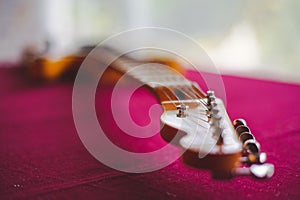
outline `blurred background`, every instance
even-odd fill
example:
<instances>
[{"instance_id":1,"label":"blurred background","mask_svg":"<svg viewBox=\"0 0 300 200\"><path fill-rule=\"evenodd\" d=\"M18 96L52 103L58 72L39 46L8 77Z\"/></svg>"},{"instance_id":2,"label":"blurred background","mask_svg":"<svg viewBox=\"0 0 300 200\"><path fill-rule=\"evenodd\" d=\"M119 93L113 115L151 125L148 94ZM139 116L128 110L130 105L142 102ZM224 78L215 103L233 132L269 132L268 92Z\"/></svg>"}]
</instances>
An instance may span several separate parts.
<instances>
[{"instance_id":1,"label":"blurred background","mask_svg":"<svg viewBox=\"0 0 300 200\"><path fill-rule=\"evenodd\" d=\"M41 50L49 43L50 47L49 51L54 55L62 56L77 49L82 45L97 44L102 40L121 31L139 27L152 26L170 28L184 33L198 41L215 63L222 73L300 83L300 1L294 0L279 0L275 1L263 0L247 0L207 1L191 0L187 1L175 0L89 0L82 1L75 0L0 0L0 62L18 62L24 48L29 46Z\"/></svg>"}]
</instances>

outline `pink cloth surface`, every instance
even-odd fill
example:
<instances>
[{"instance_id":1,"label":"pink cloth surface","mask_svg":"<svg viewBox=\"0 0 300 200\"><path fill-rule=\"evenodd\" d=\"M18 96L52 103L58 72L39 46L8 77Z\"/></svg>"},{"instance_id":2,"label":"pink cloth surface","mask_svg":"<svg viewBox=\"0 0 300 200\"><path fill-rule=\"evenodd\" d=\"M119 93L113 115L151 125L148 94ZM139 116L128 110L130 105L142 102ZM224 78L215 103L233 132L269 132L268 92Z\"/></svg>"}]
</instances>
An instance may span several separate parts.
<instances>
[{"instance_id":1,"label":"pink cloth surface","mask_svg":"<svg viewBox=\"0 0 300 200\"><path fill-rule=\"evenodd\" d=\"M297 106L300 98L300 85L228 76L223 76L227 99L227 110L232 119L242 117L246 119L252 131L262 146L262 151L267 152L269 162L275 164L275 174L270 180L259 180L249 177L237 177L227 180L213 180L209 171L195 169L187 166L179 159L170 165L158 171L140 174L123 173L112 169L97 161L84 147L77 134L72 115L72 82L63 82L48 84L32 84L25 80L22 75L12 68L0 68L0 199L148 199L299 199L300 195L299 139L300 127L300 110ZM111 93L111 87L104 87L96 93L96 108L100 124L109 133L108 137L119 146L128 150L136 152L148 152L162 147L167 144L158 134L148 139L137 139L125 134L118 128L113 120L108 104ZM151 105L156 102L153 96L144 89L139 89L134 95L130 108L132 116L136 123L142 125L149 123L148 110ZM198 80L195 72L188 72L187 77L193 80ZM158 117L156 124L160 125Z\"/></svg>"}]
</instances>

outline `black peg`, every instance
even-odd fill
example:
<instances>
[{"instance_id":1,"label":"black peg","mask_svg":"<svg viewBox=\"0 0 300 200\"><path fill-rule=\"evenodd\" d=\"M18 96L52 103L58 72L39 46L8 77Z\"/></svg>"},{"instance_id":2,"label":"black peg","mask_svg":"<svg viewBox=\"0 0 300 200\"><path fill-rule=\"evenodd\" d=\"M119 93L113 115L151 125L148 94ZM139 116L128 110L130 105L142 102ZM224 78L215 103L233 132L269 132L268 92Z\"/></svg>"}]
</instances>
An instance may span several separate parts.
<instances>
[{"instance_id":1,"label":"black peg","mask_svg":"<svg viewBox=\"0 0 300 200\"><path fill-rule=\"evenodd\" d=\"M242 143L244 143L248 140L252 139L255 140L254 136L249 132L244 132L240 134L239 139Z\"/></svg>"},{"instance_id":2,"label":"black peg","mask_svg":"<svg viewBox=\"0 0 300 200\"><path fill-rule=\"evenodd\" d=\"M253 153L251 154L259 153L260 149L260 144L256 141L254 139L250 139L244 142L246 143L243 144L243 148L246 152L247 153L251 153L249 154Z\"/></svg>"},{"instance_id":3,"label":"black peg","mask_svg":"<svg viewBox=\"0 0 300 200\"><path fill-rule=\"evenodd\" d=\"M243 125L241 125L237 127L236 130L236 131L239 136L243 133L245 132L249 132L250 134L250 130L247 126Z\"/></svg>"},{"instance_id":4,"label":"black peg","mask_svg":"<svg viewBox=\"0 0 300 200\"><path fill-rule=\"evenodd\" d=\"M233 125L235 129L239 126L242 125L246 126L247 124L245 120L243 119L236 119L233 121Z\"/></svg>"}]
</instances>

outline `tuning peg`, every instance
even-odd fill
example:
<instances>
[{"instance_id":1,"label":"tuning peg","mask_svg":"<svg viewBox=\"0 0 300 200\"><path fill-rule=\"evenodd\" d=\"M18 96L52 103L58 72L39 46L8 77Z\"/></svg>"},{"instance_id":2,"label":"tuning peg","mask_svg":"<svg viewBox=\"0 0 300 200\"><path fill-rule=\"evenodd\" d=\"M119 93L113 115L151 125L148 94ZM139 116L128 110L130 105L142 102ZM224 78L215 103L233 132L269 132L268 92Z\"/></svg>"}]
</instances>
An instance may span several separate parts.
<instances>
[{"instance_id":1,"label":"tuning peg","mask_svg":"<svg viewBox=\"0 0 300 200\"><path fill-rule=\"evenodd\" d=\"M208 90L207 93L207 104L210 110L213 106L212 103L215 102L216 98L214 92L215 91Z\"/></svg>"},{"instance_id":2,"label":"tuning peg","mask_svg":"<svg viewBox=\"0 0 300 200\"><path fill-rule=\"evenodd\" d=\"M245 120L243 119L236 119L233 121L233 125L235 129L239 126L242 125L246 126L247 124Z\"/></svg>"},{"instance_id":3,"label":"tuning peg","mask_svg":"<svg viewBox=\"0 0 300 200\"><path fill-rule=\"evenodd\" d=\"M255 140L254 136L252 136L254 135L249 132L244 132L240 134L239 139L242 143L244 143L248 140L252 139Z\"/></svg>"},{"instance_id":4,"label":"tuning peg","mask_svg":"<svg viewBox=\"0 0 300 200\"><path fill-rule=\"evenodd\" d=\"M210 90L207 91L207 96L208 100L209 100L213 98L215 99L215 95L214 91Z\"/></svg>"},{"instance_id":5,"label":"tuning peg","mask_svg":"<svg viewBox=\"0 0 300 200\"><path fill-rule=\"evenodd\" d=\"M246 141L245 142L243 145L243 150L244 148L246 152L251 154L252 152L252 154L259 153L260 149L260 144L256 141L254 139L250 139Z\"/></svg>"},{"instance_id":6,"label":"tuning peg","mask_svg":"<svg viewBox=\"0 0 300 200\"><path fill-rule=\"evenodd\" d=\"M240 158L240 162L245 164L250 165L255 163L258 164L256 163L262 164L266 162L267 158L267 154L264 152L260 152L262 153L250 154L246 155L248 156L244 156Z\"/></svg>"},{"instance_id":7,"label":"tuning peg","mask_svg":"<svg viewBox=\"0 0 300 200\"><path fill-rule=\"evenodd\" d=\"M237 134L240 135L245 132L249 132L250 134L250 130L247 126L243 125L239 125L236 129Z\"/></svg>"},{"instance_id":8,"label":"tuning peg","mask_svg":"<svg viewBox=\"0 0 300 200\"><path fill-rule=\"evenodd\" d=\"M254 164L247 168L245 167L240 168L236 168L232 170L232 175L251 175L257 178L269 178L273 176L275 170L274 165L269 163L264 163L266 164Z\"/></svg>"}]
</instances>

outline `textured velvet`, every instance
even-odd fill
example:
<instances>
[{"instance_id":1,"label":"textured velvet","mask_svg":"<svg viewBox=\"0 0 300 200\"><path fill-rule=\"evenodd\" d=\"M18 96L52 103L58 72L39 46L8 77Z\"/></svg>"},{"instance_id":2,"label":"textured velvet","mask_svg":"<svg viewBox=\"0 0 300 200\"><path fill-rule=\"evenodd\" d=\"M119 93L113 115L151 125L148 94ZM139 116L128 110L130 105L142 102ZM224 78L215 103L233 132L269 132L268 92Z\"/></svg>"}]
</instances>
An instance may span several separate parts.
<instances>
[{"instance_id":1,"label":"textured velvet","mask_svg":"<svg viewBox=\"0 0 300 200\"><path fill-rule=\"evenodd\" d=\"M209 171L199 170L184 165L180 159L163 169L154 172L142 174L126 174L109 168L100 163L89 154L81 142L77 134L72 117L72 82L63 82L48 84L34 84L27 81L14 69L0 68L0 199L11 199L20 198L33 199L38 198L55 199L275 199L300 199L299 139L300 125L300 110L298 106L300 95L300 86L296 85L228 76L223 76L226 89L228 112L232 119L239 117L245 118L262 146L262 150L268 153L268 162L274 163L276 171L273 178L266 180L259 180L248 177L238 177L228 180L218 180L212 179ZM123 148L137 152L148 152L159 148L167 144L157 135L147 139L136 139L122 133L116 126L109 111L110 106L103 106L105 102L109 104L110 87L103 87L96 95L96 106L100 124L112 135L108 135L115 143ZM141 125L149 124L148 107L156 102L149 92L141 89L134 95L130 108L134 120ZM196 79L195 72L189 72L187 76L191 79Z\"/></svg>"}]
</instances>

